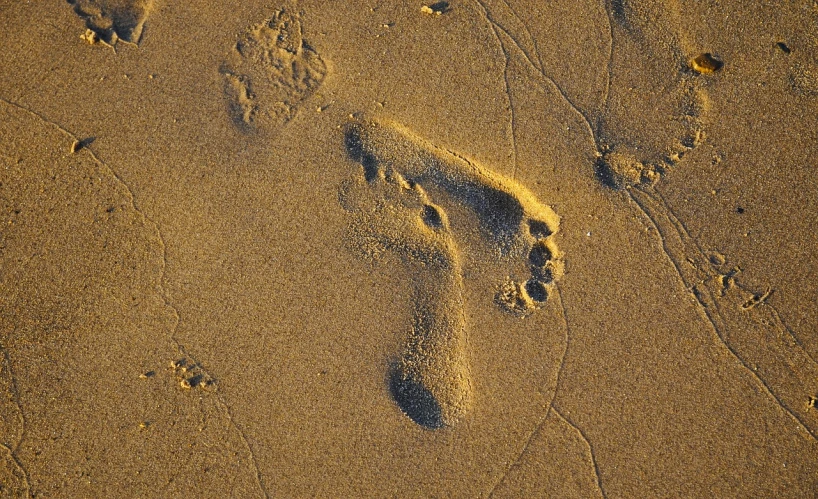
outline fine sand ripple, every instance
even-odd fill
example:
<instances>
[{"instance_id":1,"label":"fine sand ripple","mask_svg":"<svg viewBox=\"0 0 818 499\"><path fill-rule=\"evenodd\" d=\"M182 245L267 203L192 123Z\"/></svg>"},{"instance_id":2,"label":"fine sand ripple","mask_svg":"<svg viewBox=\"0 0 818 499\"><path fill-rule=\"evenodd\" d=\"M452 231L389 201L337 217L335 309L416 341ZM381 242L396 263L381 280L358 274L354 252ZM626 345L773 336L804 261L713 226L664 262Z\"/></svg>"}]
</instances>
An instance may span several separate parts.
<instances>
[{"instance_id":1,"label":"fine sand ripple","mask_svg":"<svg viewBox=\"0 0 818 499\"><path fill-rule=\"evenodd\" d=\"M113 46L120 40L128 43L139 44L145 22L154 4L154 0L67 0L72 5L75 13L85 21L86 27L90 30L102 41Z\"/></svg>"},{"instance_id":2,"label":"fine sand ripple","mask_svg":"<svg viewBox=\"0 0 818 499\"><path fill-rule=\"evenodd\" d=\"M431 202L422 185L431 185L444 190L455 200L465 204L479 219L485 234L504 258L527 257L532 276L522 284L509 279L500 285L495 301L505 310L524 317L543 304L563 271L561 256L552 238L559 226L559 217L548 207L538 202L531 192L513 181L420 139L399 125L365 122L349 124L344 135L349 156L362 166L362 174L341 188L341 203L353 216L349 226L349 235L355 249L373 259L385 251L397 252L407 263L423 265L419 277L413 284L413 326L402 355L392 366L389 383L392 394L399 406L413 421L427 428L450 426L462 417L471 402L471 387L463 306L463 289L458 248L451 233L446 212Z\"/></svg>"},{"instance_id":3,"label":"fine sand ripple","mask_svg":"<svg viewBox=\"0 0 818 499\"><path fill-rule=\"evenodd\" d=\"M250 27L239 37L228 60L223 63L221 70L225 85L225 93L230 114L234 122L242 131L249 132L261 128L273 129L284 125L294 117L301 103L316 91L327 75L327 65L320 55L303 39L301 21L298 15L282 9L276 12L270 19Z\"/></svg>"}]
</instances>

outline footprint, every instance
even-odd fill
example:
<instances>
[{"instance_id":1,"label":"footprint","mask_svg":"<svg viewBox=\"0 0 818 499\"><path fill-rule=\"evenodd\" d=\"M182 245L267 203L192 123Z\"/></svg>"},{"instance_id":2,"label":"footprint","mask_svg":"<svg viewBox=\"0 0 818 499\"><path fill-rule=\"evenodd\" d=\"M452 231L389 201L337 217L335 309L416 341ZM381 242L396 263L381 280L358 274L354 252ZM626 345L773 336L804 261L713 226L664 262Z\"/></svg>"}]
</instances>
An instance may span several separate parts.
<instances>
[{"instance_id":1,"label":"footprint","mask_svg":"<svg viewBox=\"0 0 818 499\"><path fill-rule=\"evenodd\" d=\"M510 277L498 286L496 301L503 309L520 316L528 315L545 302L555 280L564 273L563 258L552 238L559 228L559 218L550 207L544 205L525 187L462 156L434 145L419 137L397 123L382 123L370 121L348 125L346 133L346 146L351 157L363 165L365 178L372 178L381 168L396 169L410 182L445 192L449 197L466 206L477 216L484 235L496 249L500 257L506 259L527 258L530 275L520 281Z\"/></svg>"},{"instance_id":2,"label":"footprint","mask_svg":"<svg viewBox=\"0 0 818 499\"><path fill-rule=\"evenodd\" d=\"M242 131L249 132L261 128L276 128L284 125L295 116L301 103L319 88L327 74L327 65L320 55L303 39L301 22L298 15L283 9L278 11L268 20L250 27L239 37L228 60L223 63L220 71L224 78L225 94L231 118Z\"/></svg>"},{"instance_id":3,"label":"footprint","mask_svg":"<svg viewBox=\"0 0 818 499\"><path fill-rule=\"evenodd\" d=\"M399 407L415 422L427 428L449 427L461 418L471 403L471 384L467 356L462 281L458 248L452 235L446 212L431 201L424 186L445 191L453 200L464 204L477 216L483 231L502 259L525 257L530 274L522 284L509 278L500 285L495 300L504 310L525 317L546 302L556 279L564 273L561 255L553 240L560 218L524 187L460 156L432 145L395 123L384 124L370 121L350 123L345 130L346 149L351 158L361 165L361 176L343 186L340 196L341 205L352 215L348 236L355 249L370 258L377 258L387 250L400 255L406 263L424 266L413 284L413 326L401 358L393 364L390 373L390 390Z\"/></svg>"},{"instance_id":4,"label":"footprint","mask_svg":"<svg viewBox=\"0 0 818 499\"><path fill-rule=\"evenodd\" d=\"M611 75L610 87L603 110L597 117L595 125L600 155L595 166L596 177L603 185L615 189L637 185L653 185L688 153L704 142L706 118L710 107L707 87L722 67L721 60L688 41L685 33L668 31L667 26L683 26L681 10L672 3L655 12L620 2L614 2L610 13L612 41L611 66L619 69ZM633 120L633 108L651 110L640 114L640 120ZM657 23L653 19L659 15L667 17L667 22Z\"/></svg>"},{"instance_id":5,"label":"footprint","mask_svg":"<svg viewBox=\"0 0 818 499\"><path fill-rule=\"evenodd\" d=\"M341 193L341 204L353 215L349 226L350 240L358 251L375 260L385 251L394 252L408 265L419 265L423 267L413 285L413 313L412 326L402 353L392 364L389 374L389 387L393 397L403 412L418 424L426 428L435 429L453 425L463 416L471 402L471 386L465 334L465 320L462 300L463 290L458 251L450 232L446 214L429 200L423 189L417 184L407 180L391 168L365 164L365 174L346 184Z\"/></svg>"},{"instance_id":6,"label":"footprint","mask_svg":"<svg viewBox=\"0 0 818 499\"><path fill-rule=\"evenodd\" d=\"M153 0L68 0L76 14L85 21L87 29L94 33L98 39L111 46L115 46L119 40L133 44L139 43L145 22L154 4ZM92 38L86 38L91 44L96 40Z\"/></svg>"}]
</instances>

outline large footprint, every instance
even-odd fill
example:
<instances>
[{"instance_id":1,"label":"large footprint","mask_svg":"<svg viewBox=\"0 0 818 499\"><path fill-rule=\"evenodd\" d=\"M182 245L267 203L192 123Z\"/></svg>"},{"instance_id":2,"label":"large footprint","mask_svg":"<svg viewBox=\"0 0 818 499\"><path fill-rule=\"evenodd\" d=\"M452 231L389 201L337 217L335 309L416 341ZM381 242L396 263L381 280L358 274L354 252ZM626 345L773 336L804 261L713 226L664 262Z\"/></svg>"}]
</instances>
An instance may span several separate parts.
<instances>
[{"instance_id":1,"label":"large footprint","mask_svg":"<svg viewBox=\"0 0 818 499\"><path fill-rule=\"evenodd\" d=\"M471 402L471 387L465 334L466 330L462 298L463 292L458 252L450 233L445 213L429 201L423 189L415 183L408 181L391 168L377 169L346 184L341 195L342 205L354 215L350 224L350 239L361 252L374 259L385 251L396 252L407 264L423 266L413 284L413 313L412 326L402 354L391 366L389 380L391 393L401 409L415 422L427 428L439 428L453 425L463 416Z\"/></svg>"},{"instance_id":2,"label":"large footprint","mask_svg":"<svg viewBox=\"0 0 818 499\"><path fill-rule=\"evenodd\" d=\"M531 274L522 285L510 278L500 286L495 300L505 310L524 317L544 303L555 281L564 271L560 254L553 241L560 218L524 187L466 159L427 143L399 125L357 121L347 126L345 140L349 156L361 165L361 175L341 188L341 204L353 215L348 234L356 249L369 257L376 258L385 251L395 252L408 263L424 267L413 284L413 325L401 358L392 365L389 388L400 408L415 422L429 428L451 426L465 414L472 399L463 304L463 289L458 249L451 233L446 213L431 201L422 184L444 190L455 200L464 203L478 216L485 233L503 258L527 256Z\"/></svg>"},{"instance_id":3,"label":"large footprint","mask_svg":"<svg viewBox=\"0 0 818 499\"><path fill-rule=\"evenodd\" d=\"M350 124L346 132L346 146L351 157L362 164L366 178L372 178L382 168L397 169L411 182L444 191L452 198L468 207L478 217L485 236L495 247L499 256L506 259L527 257L531 275L518 281L509 277L498 286L496 301L504 310L523 316L528 315L546 301L555 281L563 274L562 256L552 239L559 227L559 217L551 208L543 204L525 187L462 156L429 143L398 123L369 121Z\"/></svg>"}]
</instances>

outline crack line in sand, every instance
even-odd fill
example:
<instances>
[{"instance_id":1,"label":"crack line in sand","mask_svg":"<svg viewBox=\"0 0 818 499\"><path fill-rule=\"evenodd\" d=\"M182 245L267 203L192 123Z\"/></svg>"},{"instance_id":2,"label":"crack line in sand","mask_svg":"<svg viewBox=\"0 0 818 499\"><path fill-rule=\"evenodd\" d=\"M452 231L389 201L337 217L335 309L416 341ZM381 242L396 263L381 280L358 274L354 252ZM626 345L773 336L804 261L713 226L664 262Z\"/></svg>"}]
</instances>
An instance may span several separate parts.
<instances>
[{"instance_id":1,"label":"crack line in sand","mask_svg":"<svg viewBox=\"0 0 818 499\"><path fill-rule=\"evenodd\" d=\"M559 417L563 421L575 430L587 447L592 465L594 470L596 480L596 484L601 496L605 499L608 497L602 485L600 472L592 445L590 441L583 431L576 425L560 412L560 411L552 402L551 407L551 411Z\"/></svg>"},{"instance_id":2,"label":"crack line in sand","mask_svg":"<svg viewBox=\"0 0 818 499\"><path fill-rule=\"evenodd\" d=\"M33 497L30 484L29 477L27 472L11 448L4 444L0 443L0 447L4 448L10 459L18 469L18 471L23 475L25 486L25 492L27 497Z\"/></svg>"},{"instance_id":3,"label":"crack line in sand","mask_svg":"<svg viewBox=\"0 0 818 499\"><path fill-rule=\"evenodd\" d=\"M489 491L486 497L491 499L496 491L504 482L509 473L516 467L529 448L538 432L540 431L548 416L550 410L546 409L536 425L527 438L522 449L515 459L510 464L503 473L499 479Z\"/></svg>"},{"instance_id":4,"label":"crack line in sand","mask_svg":"<svg viewBox=\"0 0 818 499\"><path fill-rule=\"evenodd\" d=\"M533 35L528 26L518 14L514 8L511 5L508 0L501 0L505 7L510 11L512 16L522 25L525 34L531 43L534 55L537 63L536 66L540 71L544 71L544 67L536 38ZM529 53L529 58L533 59Z\"/></svg>"},{"instance_id":5,"label":"crack line in sand","mask_svg":"<svg viewBox=\"0 0 818 499\"><path fill-rule=\"evenodd\" d=\"M504 73L504 77L510 112L510 125L512 146L513 164L511 178L516 181L516 174L518 167L518 159L519 155L518 150L518 145L516 135L516 111L514 103L513 92L511 88L509 76L509 67L510 57L506 49L503 47L503 51L505 55ZM505 46L503 42L498 36L501 46Z\"/></svg>"},{"instance_id":6,"label":"crack line in sand","mask_svg":"<svg viewBox=\"0 0 818 499\"><path fill-rule=\"evenodd\" d=\"M553 399L537 423L534 429L526 440L525 444L515 460L511 463L488 493L486 497L491 498L495 492L504 482L509 473L517 466L527 452L535 437L541 430L547 419L550 411L553 407ZM563 301L561 295L561 291L558 283L555 283L555 291L554 295L558 302L565 333L565 347L560 358L560 364L556 370L555 391L555 397L559 381L560 375L564 366L569 343L568 325ZM594 466L598 482L598 470L596 470L596 464L594 461ZM536 388L540 394L544 395L539 386Z\"/></svg>"},{"instance_id":7,"label":"crack line in sand","mask_svg":"<svg viewBox=\"0 0 818 499\"><path fill-rule=\"evenodd\" d=\"M512 96L511 87L509 79L509 69L510 55L505 45L499 35L497 24L491 20L487 7L482 0L476 0L483 12L483 16L489 24L503 54L504 58L504 64L503 73L505 92L508 101L510 114L510 129L512 146L513 160L512 173L511 178L516 179L518 149L516 138L516 127L515 129L516 113Z\"/></svg>"},{"instance_id":8,"label":"crack line in sand","mask_svg":"<svg viewBox=\"0 0 818 499\"><path fill-rule=\"evenodd\" d=\"M703 252L671 210L659 192L652 189L659 198L655 200L647 188L632 187L626 190L627 194L654 227L657 233L664 253L675 269L680 280L685 288L695 299L698 309L711 327L719 341L739 363L755 379L782 410L799 424L810 436L814 441L818 441L818 432L798 413L797 404L793 407L775 392L767 381L761 377L729 341L727 331L729 324L722 313L720 304L709 288L701 285L711 282L718 277L713 270L709 272L693 264L696 257L703 257ZM783 353L775 351L771 353L788 364L794 375L804 384L810 383L810 379L801 373L801 369L818 371L818 366L809 365L810 356L804 353L800 364L795 364ZM668 229L651 211L648 205L649 201L661 206L665 210L663 214L669 225L676 233L674 237L681 248L674 249L670 248ZM761 324L768 328L777 329L775 338L790 337L796 346L800 346L793 334L782 324L778 326ZM681 265L684 249L692 247L692 272L683 270ZM779 315L772 305L766 304L773 312L774 316ZM795 350L796 356L803 353ZM674 259L675 252L680 254ZM697 274L696 279L690 273ZM773 348L777 345L766 345ZM640 195L646 198L640 200Z\"/></svg>"},{"instance_id":9,"label":"crack line in sand","mask_svg":"<svg viewBox=\"0 0 818 499\"><path fill-rule=\"evenodd\" d=\"M17 453L26 435L26 427L27 423L20 399L17 384L8 350L0 344L0 351L2 351L3 361L8 371L12 393L12 397L17 410L20 421L20 433L12 447L1 442L0 445L8 451L9 456L14 464L22 474L24 479L27 494L31 498L31 484L29 475L21 460L18 458ZM15 330L12 334L16 336L16 326Z\"/></svg>"},{"instance_id":10,"label":"crack line in sand","mask_svg":"<svg viewBox=\"0 0 818 499\"><path fill-rule=\"evenodd\" d=\"M557 82L543 71L537 68L536 64L532 61L526 52L509 32L506 28L501 25L491 17L489 12L482 0L476 0L483 10L483 16L487 22L491 24L493 28L504 34L512 41L514 46L520 51L524 60L531 69L541 78L549 83L560 95L573 111L579 115L590 135L592 140L595 153L599 155L598 139L589 118L572 100Z\"/></svg>"},{"instance_id":11,"label":"crack line in sand","mask_svg":"<svg viewBox=\"0 0 818 499\"><path fill-rule=\"evenodd\" d=\"M509 36L523 53L530 59L533 61L532 64L539 72L544 72L544 66L541 55L539 50L537 41L528 26L518 14L516 10L511 5L508 0L500 0L505 8L507 9L513 19L521 25L525 36L530 43L531 44L530 51L523 48L523 44L516 38Z\"/></svg>"},{"instance_id":12,"label":"crack line in sand","mask_svg":"<svg viewBox=\"0 0 818 499\"><path fill-rule=\"evenodd\" d=\"M129 200L135 211L141 215L148 224L152 225L157 235L160 244L162 260L158 287L163 303L172 311L174 318L174 323L171 331L170 338L177 348L181 356L191 359L195 365L199 366L206 376L212 378L208 371L192 356L186 350L176 337L176 333L181 319L178 309L171 303L164 286L167 261L165 241L157 223L153 222L137 205L134 193L128 184L109 166L98 157L89 146L84 146L82 150L87 150L92 159L99 165L109 172L118 183L126 190ZM266 498L270 497L265 485L258 466L254 451L241 427L235 421L230 408L217 392L215 398L227 418L228 422L238 433L249 454L254 470L258 486ZM80 138L56 122L48 119L41 114L21 104L0 97L0 101L23 111L53 126L74 141L80 142Z\"/></svg>"},{"instance_id":13,"label":"crack line in sand","mask_svg":"<svg viewBox=\"0 0 818 499\"><path fill-rule=\"evenodd\" d=\"M559 383L564 367L570 343L570 330L567 318L567 314L562 296L562 291L558 283L555 283L555 296L559 303L561 316L565 333L565 347L562 355L560 364L557 370L557 374L555 382L555 398L559 388ZM553 407L553 399L551 405Z\"/></svg>"},{"instance_id":14,"label":"crack line in sand","mask_svg":"<svg viewBox=\"0 0 818 499\"><path fill-rule=\"evenodd\" d=\"M560 375L562 374L570 345L570 328L564 302L562 298L562 291L558 283L555 284L556 291L555 295L560 304L560 312L565 332L565 349L557 375L557 379L555 385L555 395L548 409L553 412L567 424L577 431L583 441L587 445L592 466L595 474L596 484L603 499L607 497L605 490L602 485L601 474L590 439L587 436L580 428L561 413L556 404L556 395L559 390Z\"/></svg>"}]
</instances>

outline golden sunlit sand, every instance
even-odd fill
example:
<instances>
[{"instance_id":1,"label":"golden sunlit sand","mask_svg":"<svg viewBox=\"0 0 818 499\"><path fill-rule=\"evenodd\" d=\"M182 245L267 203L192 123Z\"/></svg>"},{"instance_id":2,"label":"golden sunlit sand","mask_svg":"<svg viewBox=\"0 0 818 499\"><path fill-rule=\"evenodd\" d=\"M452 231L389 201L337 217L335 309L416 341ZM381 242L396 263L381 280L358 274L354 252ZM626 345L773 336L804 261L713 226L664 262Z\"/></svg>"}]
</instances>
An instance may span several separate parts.
<instances>
[{"instance_id":1,"label":"golden sunlit sand","mask_svg":"<svg viewBox=\"0 0 818 499\"><path fill-rule=\"evenodd\" d=\"M586 1L554 3L526 1L201 3L130 0L74 0L67 2L4 2L0 24L0 334L0 497L812 497L818 489L818 280L816 258L818 123L818 10L809 2Z\"/></svg>"}]
</instances>

